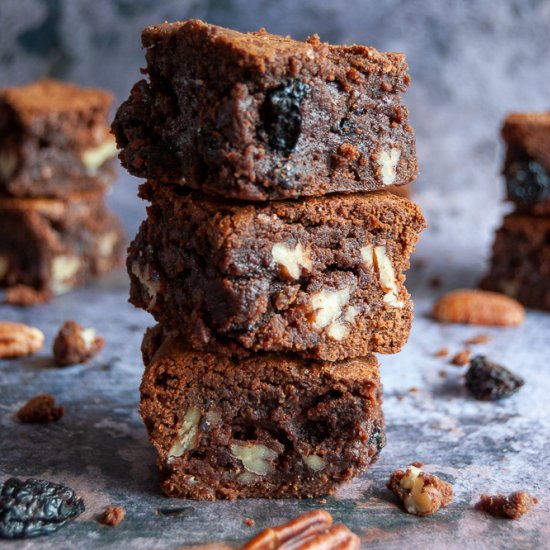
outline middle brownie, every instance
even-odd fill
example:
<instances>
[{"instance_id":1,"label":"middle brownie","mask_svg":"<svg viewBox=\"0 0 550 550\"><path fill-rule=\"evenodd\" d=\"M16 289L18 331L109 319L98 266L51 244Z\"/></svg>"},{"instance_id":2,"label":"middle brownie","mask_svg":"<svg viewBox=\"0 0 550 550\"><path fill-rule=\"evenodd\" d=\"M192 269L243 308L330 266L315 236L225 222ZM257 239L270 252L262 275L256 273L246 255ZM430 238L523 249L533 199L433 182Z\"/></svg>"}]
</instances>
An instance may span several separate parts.
<instances>
[{"instance_id":1,"label":"middle brownie","mask_svg":"<svg viewBox=\"0 0 550 550\"><path fill-rule=\"evenodd\" d=\"M195 349L229 353L248 350L298 352L303 356L332 361L365 355L370 352L397 353L407 340L412 318L412 302L403 284L411 253L425 222L419 208L408 200L386 192L365 193L269 203L260 206L211 200L191 195L180 187L148 183L141 187L141 196L152 202L145 221L129 250L128 267L131 279L130 302L150 312L165 327L177 329Z\"/></svg>"}]
</instances>

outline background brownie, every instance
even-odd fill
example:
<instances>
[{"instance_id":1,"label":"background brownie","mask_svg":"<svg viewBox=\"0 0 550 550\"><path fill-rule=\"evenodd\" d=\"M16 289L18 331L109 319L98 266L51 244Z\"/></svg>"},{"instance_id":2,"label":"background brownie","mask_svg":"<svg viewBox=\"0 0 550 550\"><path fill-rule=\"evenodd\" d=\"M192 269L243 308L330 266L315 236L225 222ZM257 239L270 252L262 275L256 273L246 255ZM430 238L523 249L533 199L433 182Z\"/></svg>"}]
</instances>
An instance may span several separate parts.
<instances>
[{"instance_id":1,"label":"background brownie","mask_svg":"<svg viewBox=\"0 0 550 550\"><path fill-rule=\"evenodd\" d=\"M179 330L196 349L218 350L217 342L235 343L250 350L299 352L303 355L329 360L365 355L369 352L396 353L407 340L412 317L412 303L403 283L411 252L425 223L419 208L408 200L386 192L378 192L268 203L260 206L210 200L191 195L179 186L149 184L142 186L141 192L152 204L136 238L129 248L128 269L131 279L130 302L150 312L159 322Z\"/></svg>"},{"instance_id":2,"label":"background brownie","mask_svg":"<svg viewBox=\"0 0 550 550\"><path fill-rule=\"evenodd\" d=\"M115 167L116 146L107 126L109 108L112 102L112 95L100 89L84 88L51 80L43 80L26 86L0 89L0 193L18 197L63 197L70 192L86 190L101 190L107 188L116 174Z\"/></svg>"},{"instance_id":3,"label":"background brownie","mask_svg":"<svg viewBox=\"0 0 550 550\"><path fill-rule=\"evenodd\" d=\"M93 276L102 274L121 263L124 246L122 229L118 220L104 206L102 193L79 193L69 195L66 201L55 199L10 199L3 197L0 203L0 286L8 287L20 284L60 294L81 285Z\"/></svg>"},{"instance_id":4,"label":"background brownie","mask_svg":"<svg viewBox=\"0 0 550 550\"><path fill-rule=\"evenodd\" d=\"M504 218L503 226L497 231L493 249L490 269L488 274L481 283L482 288L502 292L515 298L528 307L550 311L550 217L540 217L512 214Z\"/></svg>"},{"instance_id":5,"label":"background brownie","mask_svg":"<svg viewBox=\"0 0 550 550\"><path fill-rule=\"evenodd\" d=\"M134 175L160 181L177 182L210 194L241 199L262 200L304 196L318 196L329 192L371 190L412 181L417 173L414 132L408 123L408 114L399 97L408 88L409 76L403 54L378 52L365 46L334 46L321 42L316 36L302 42L262 32L244 34L194 20L147 27L141 37L146 50L148 81L142 80L135 85L128 100L119 108L113 127L121 152L122 164Z\"/></svg>"},{"instance_id":6,"label":"background brownie","mask_svg":"<svg viewBox=\"0 0 550 550\"><path fill-rule=\"evenodd\" d=\"M518 211L535 214L550 214L550 112L546 113L516 113L509 115L506 119L502 130L502 134L507 148L504 170L507 188L507 198L515 203Z\"/></svg>"},{"instance_id":7,"label":"background brownie","mask_svg":"<svg viewBox=\"0 0 550 550\"><path fill-rule=\"evenodd\" d=\"M317 362L281 355L257 354L245 359L238 359L189 350L176 334L168 337L154 354L155 344L143 343L152 357L144 375L141 387L141 413L158 455L158 465L162 488L167 495L185 498L202 499L249 497L312 497L332 493L338 484L359 474L375 461L384 443L383 420L380 404L381 396L377 362L374 356L335 363Z\"/></svg>"}]
</instances>

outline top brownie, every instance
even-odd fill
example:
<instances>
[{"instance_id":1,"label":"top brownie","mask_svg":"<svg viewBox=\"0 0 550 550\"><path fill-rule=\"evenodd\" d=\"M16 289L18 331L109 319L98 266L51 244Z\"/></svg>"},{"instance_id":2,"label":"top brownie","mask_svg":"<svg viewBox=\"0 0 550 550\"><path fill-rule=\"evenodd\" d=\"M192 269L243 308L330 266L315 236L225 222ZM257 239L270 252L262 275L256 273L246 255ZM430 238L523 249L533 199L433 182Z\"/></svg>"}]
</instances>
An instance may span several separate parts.
<instances>
[{"instance_id":1,"label":"top brownie","mask_svg":"<svg viewBox=\"0 0 550 550\"><path fill-rule=\"evenodd\" d=\"M506 118L502 131L502 135L507 148L503 173L506 179L507 193L507 199L514 202L519 212L538 214L550 214L550 112L546 113L512 113Z\"/></svg>"},{"instance_id":2,"label":"top brownie","mask_svg":"<svg viewBox=\"0 0 550 550\"><path fill-rule=\"evenodd\" d=\"M142 80L135 85L128 99L119 109L112 127L121 150L121 162L134 175L160 181L182 184L212 195L247 200L266 200L370 190L409 183L417 174L414 133L408 122L408 112L399 99L410 83L404 54L382 53L363 45L335 46L321 42L316 35L303 42L261 31L245 34L193 20L149 27L143 31L142 41L146 51L148 81Z\"/></svg>"},{"instance_id":3,"label":"top brownie","mask_svg":"<svg viewBox=\"0 0 550 550\"><path fill-rule=\"evenodd\" d=\"M84 88L52 80L42 80L25 86L0 89L0 194L18 197L55 197L62 198L69 192L98 191L108 187L115 175L116 144L109 132L108 115L112 100L111 94L101 89Z\"/></svg>"}]
</instances>

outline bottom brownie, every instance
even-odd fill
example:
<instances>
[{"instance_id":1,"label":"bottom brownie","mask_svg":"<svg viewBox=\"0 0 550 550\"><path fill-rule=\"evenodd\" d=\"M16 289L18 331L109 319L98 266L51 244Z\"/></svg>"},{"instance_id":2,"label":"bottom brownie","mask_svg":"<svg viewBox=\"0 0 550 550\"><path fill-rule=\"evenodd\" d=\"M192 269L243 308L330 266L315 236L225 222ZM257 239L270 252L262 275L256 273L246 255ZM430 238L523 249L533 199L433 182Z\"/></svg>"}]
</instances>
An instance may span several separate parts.
<instances>
[{"instance_id":1,"label":"bottom brownie","mask_svg":"<svg viewBox=\"0 0 550 550\"><path fill-rule=\"evenodd\" d=\"M65 200L51 199L15 199L0 196L0 287L26 286L55 294L62 294L87 282L91 277L103 274L121 263L124 247L123 231L117 218L106 209L103 200L103 194L99 192L69 194Z\"/></svg>"},{"instance_id":2,"label":"bottom brownie","mask_svg":"<svg viewBox=\"0 0 550 550\"><path fill-rule=\"evenodd\" d=\"M239 359L191 350L176 333L163 337L157 328L146 332L143 347L144 359L149 361L142 381L140 411L158 455L157 462L162 489L169 496L206 500L252 497L272 498L291 497L313 497L333 493L339 483L357 476L376 460L385 442L378 364L374 354L364 358L334 362L319 362L281 355L259 354Z\"/></svg>"},{"instance_id":3,"label":"bottom brownie","mask_svg":"<svg viewBox=\"0 0 550 550\"><path fill-rule=\"evenodd\" d=\"M514 214L510 214L504 218L503 226L497 231L492 254L490 270L481 282L480 286L485 289L504 293L516 299L528 307L537 309L550 310L550 217L542 217Z\"/></svg>"}]
</instances>

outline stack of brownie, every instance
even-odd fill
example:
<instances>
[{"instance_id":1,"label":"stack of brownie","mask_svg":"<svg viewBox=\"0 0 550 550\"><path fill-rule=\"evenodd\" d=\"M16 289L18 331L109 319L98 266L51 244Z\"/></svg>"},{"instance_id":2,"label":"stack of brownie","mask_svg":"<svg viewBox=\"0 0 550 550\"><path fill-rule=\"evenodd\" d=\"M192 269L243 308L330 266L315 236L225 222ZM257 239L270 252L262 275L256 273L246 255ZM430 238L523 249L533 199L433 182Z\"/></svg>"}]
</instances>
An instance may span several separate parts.
<instances>
[{"instance_id":1,"label":"stack of brownie","mask_svg":"<svg viewBox=\"0 0 550 550\"><path fill-rule=\"evenodd\" d=\"M87 89L50 80L44 80L26 86L0 89L0 238L0 286L6 288L28 288L47 295L60 294L83 284L93 276L105 273L121 261L123 250L122 229L117 219L106 209L104 195L115 178L116 144L109 132L108 113L113 97L103 90Z\"/></svg>"},{"instance_id":2,"label":"stack of brownie","mask_svg":"<svg viewBox=\"0 0 550 550\"><path fill-rule=\"evenodd\" d=\"M149 79L137 83L112 124L125 168L148 181L140 187L140 196L149 202L148 216L129 250L130 302L152 313L159 324L145 334L142 349L146 369L142 383L141 413L157 451L162 488L168 495L200 499L247 497L316 496L333 492L338 483L360 474L376 459L385 441L378 364L373 352L397 353L408 338L413 306L403 283L410 255L425 223L418 206L381 188L413 181L417 171L414 135L399 97L409 83L403 54L384 54L363 46L331 46L314 37L303 43L264 32L244 34L195 21L147 27L142 34Z\"/></svg>"},{"instance_id":3,"label":"stack of brownie","mask_svg":"<svg viewBox=\"0 0 550 550\"><path fill-rule=\"evenodd\" d=\"M497 231L493 249L490 271L480 284L483 288L505 293L531 308L550 310L550 113L516 113L508 116L501 131L507 148L503 172L506 181L507 199L515 205L515 211L504 218L502 227Z\"/></svg>"}]
</instances>

